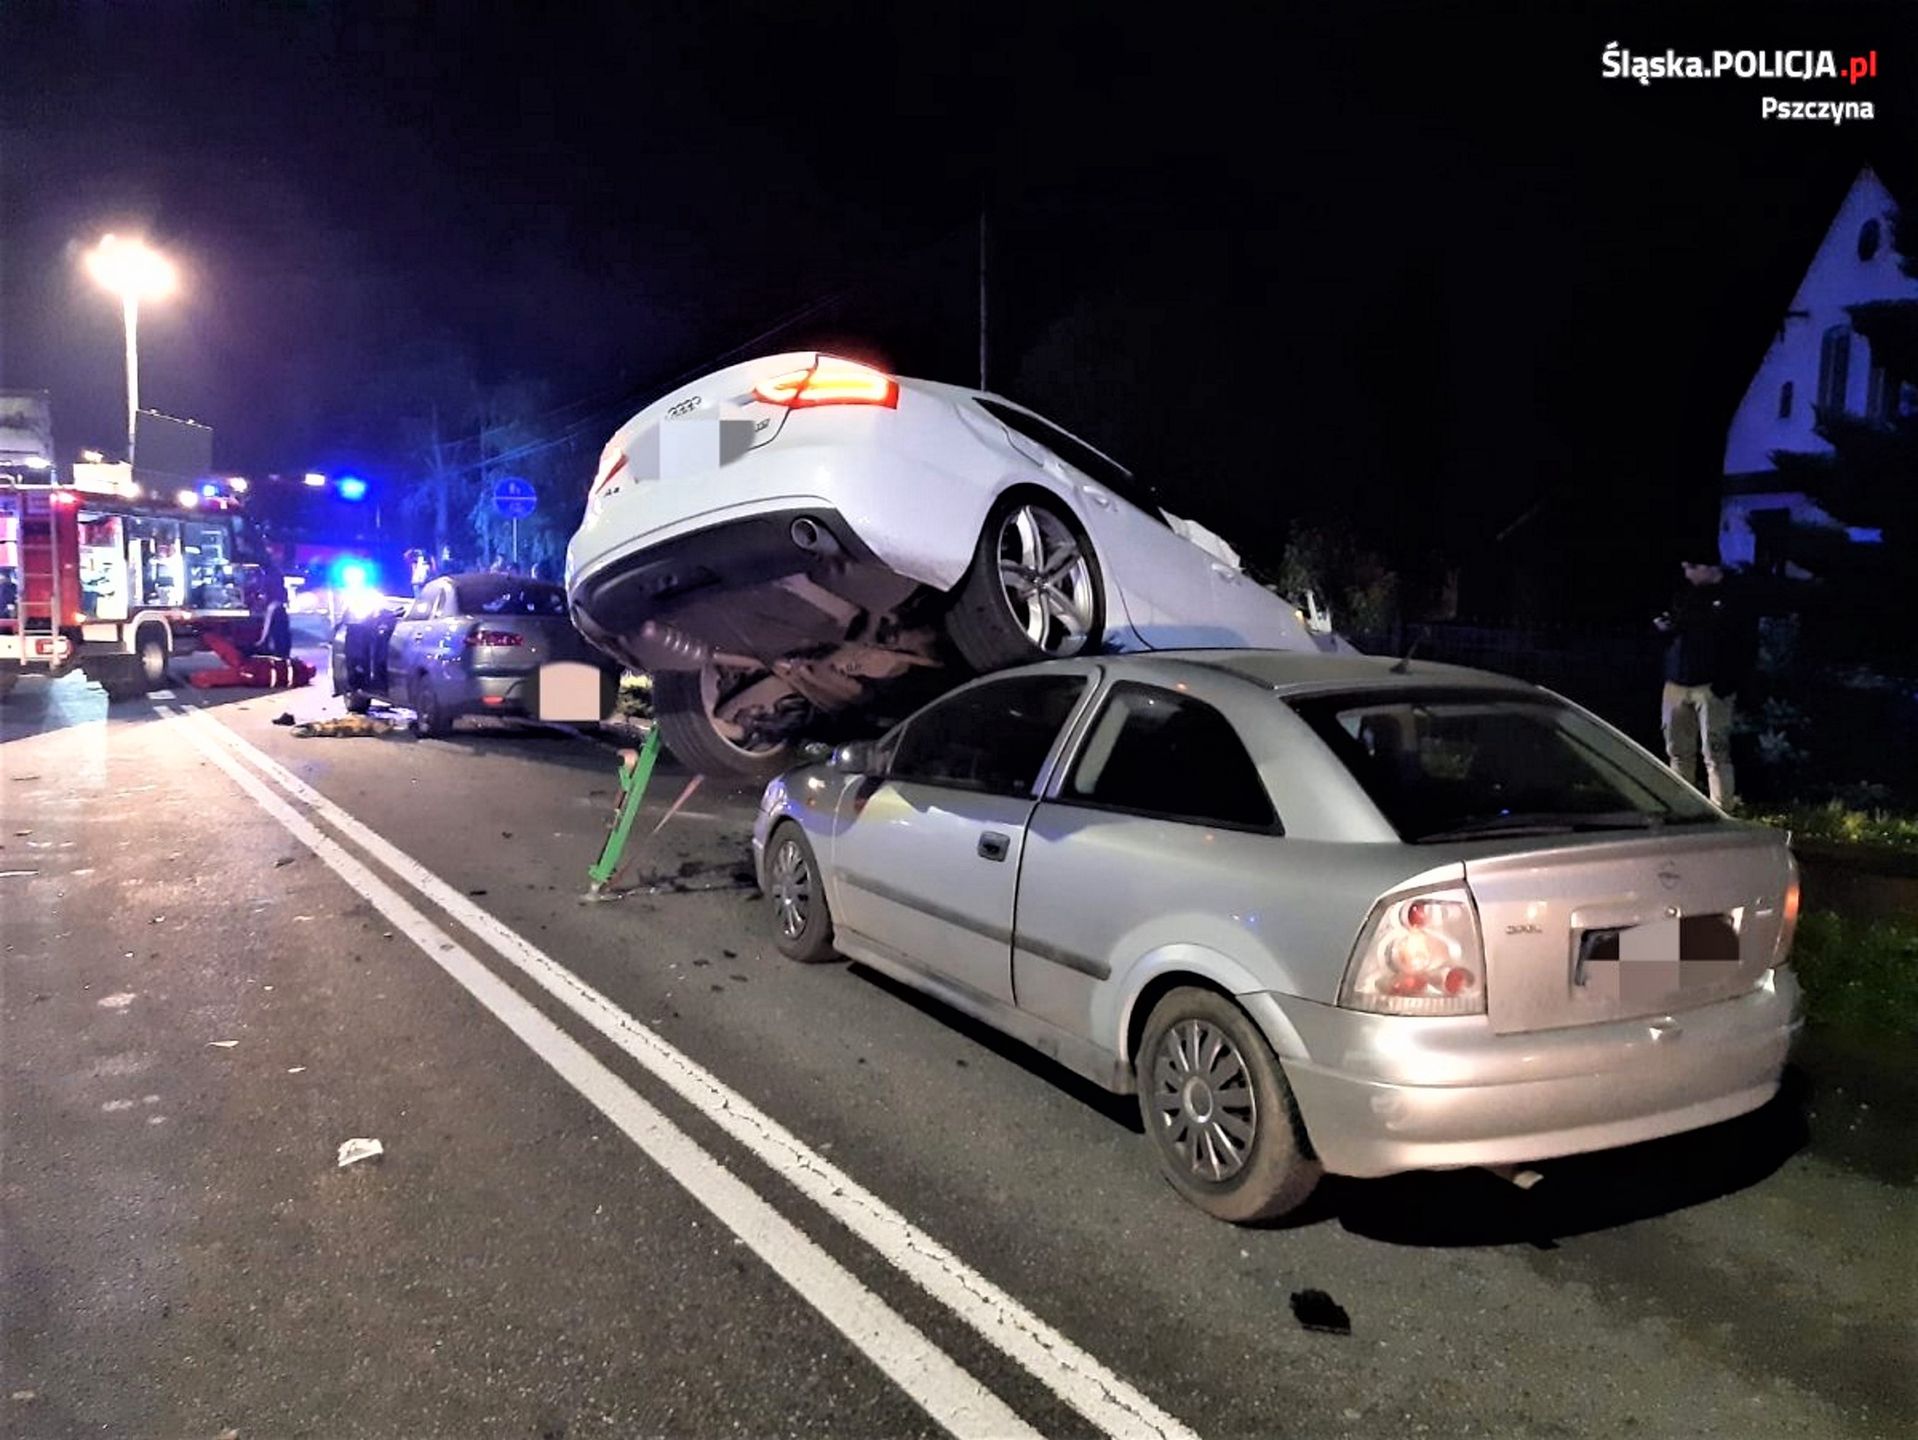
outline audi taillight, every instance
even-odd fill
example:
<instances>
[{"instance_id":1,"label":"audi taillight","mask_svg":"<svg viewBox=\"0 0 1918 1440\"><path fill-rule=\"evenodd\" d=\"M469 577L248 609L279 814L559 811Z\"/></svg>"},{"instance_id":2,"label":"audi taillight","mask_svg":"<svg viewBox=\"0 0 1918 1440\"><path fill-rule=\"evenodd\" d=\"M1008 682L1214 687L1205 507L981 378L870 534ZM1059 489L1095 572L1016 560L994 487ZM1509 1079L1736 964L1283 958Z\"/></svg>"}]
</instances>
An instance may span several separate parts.
<instances>
[{"instance_id":1,"label":"audi taillight","mask_svg":"<svg viewBox=\"0 0 1918 1440\"><path fill-rule=\"evenodd\" d=\"M753 396L762 402L792 409L832 405L875 405L895 409L898 398L898 382L882 372L857 362L820 356L812 367L787 372L754 385Z\"/></svg>"},{"instance_id":2,"label":"audi taillight","mask_svg":"<svg viewBox=\"0 0 1918 1440\"><path fill-rule=\"evenodd\" d=\"M1781 923L1773 965L1778 966L1788 963L1800 913L1801 899L1800 870L1795 858L1788 860L1790 877L1783 897Z\"/></svg>"},{"instance_id":3,"label":"audi taillight","mask_svg":"<svg viewBox=\"0 0 1918 1440\"><path fill-rule=\"evenodd\" d=\"M1341 996L1341 1005L1377 1013L1414 1016L1448 1016L1484 1013L1486 1007L1483 947L1474 905L1468 892L1458 887L1387 900L1375 910L1349 968Z\"/></svg>"},{"instance_id":4,"label":"audi taillight","mask_svg":"<svg viewBox=\"0 0 1918 1440\"><path fill-rule=\"evenodd\" d=\"M481 647L517 647L524 644L524 636L514 632L480 629L475 629L468 634L465 643L470 646Z\"/></svg>"}]
</instances>

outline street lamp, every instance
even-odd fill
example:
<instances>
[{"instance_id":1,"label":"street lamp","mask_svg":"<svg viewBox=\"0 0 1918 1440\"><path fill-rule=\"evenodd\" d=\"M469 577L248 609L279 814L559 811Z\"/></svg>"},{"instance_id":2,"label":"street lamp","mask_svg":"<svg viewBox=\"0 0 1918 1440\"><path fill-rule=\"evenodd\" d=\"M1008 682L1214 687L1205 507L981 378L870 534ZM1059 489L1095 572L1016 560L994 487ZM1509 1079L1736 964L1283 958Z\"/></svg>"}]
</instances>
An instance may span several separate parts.
<instances>
[{"instance_id":1,"label":"street lamp","mask_svg":"<svg viewBox=\"0 0 1918 1440\"><path fill-rule=\"evenodd\" d=\"M96 281L121 298L124 318L127 380L128 425L127 459L130 468L134 462L138 407L137 342L138 309L141 298L160 298L171 292L177 279L174 265L139 239L127 240L108 234L87 255L87 268Z\"/></svg>"}]
</instances>

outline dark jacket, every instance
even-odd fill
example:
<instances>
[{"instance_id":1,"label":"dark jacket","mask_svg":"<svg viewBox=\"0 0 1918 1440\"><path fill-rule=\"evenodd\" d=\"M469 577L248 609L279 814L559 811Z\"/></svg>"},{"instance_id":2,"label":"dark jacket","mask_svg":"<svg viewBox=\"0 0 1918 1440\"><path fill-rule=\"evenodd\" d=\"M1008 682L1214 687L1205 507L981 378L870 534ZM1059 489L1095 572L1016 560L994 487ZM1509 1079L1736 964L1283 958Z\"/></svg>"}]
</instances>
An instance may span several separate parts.
<instances>
[{"instance_id":1,"label":"dark jacket","mask_svg":"<svg viewBox=\"0 0 1918 1440\"><path fill-rule=\"evenodd\" d=\"M1739 693L1750 677L1756 662L1756 623L1744 596L1734 581L1726 580L1714 585L1681 585L1668 612L1674 626L1667 640L1664 673L1666 681L1686 686L1708 685L1721 697Z\"/></svg>"},{"instance_id":2,"label":"dark jacket","mask_svg":"<svg viewBox=\"0 0 1918 1440\"><path fill-rule=\"evenodd\" d=\"M277 600L269 604L259 638L242 652L249 656L264 656L283 659L289 658L291 651L291 628L286 606Z\"/></svg>"}]
</instances>

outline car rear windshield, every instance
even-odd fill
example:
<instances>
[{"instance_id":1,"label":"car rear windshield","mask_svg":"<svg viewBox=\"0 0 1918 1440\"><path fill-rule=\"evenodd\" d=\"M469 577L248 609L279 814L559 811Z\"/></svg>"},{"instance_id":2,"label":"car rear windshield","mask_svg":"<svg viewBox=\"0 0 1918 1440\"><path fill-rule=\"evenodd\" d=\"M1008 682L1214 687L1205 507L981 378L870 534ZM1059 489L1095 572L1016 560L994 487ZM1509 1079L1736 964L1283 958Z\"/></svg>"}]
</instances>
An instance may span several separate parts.
<instances>
[{"instance_id":1,"label":"car rear windshield","mask_svg":"<svg viewBox=\"0 0 1918 1440\"><path fill-rule=\"evenodd\" d=\"M1669 770L1585 714L1551 697L1423 690L1301 697L1290 703L1345 764L1380 810L1406 841L1423 842L1514 834L1648 828L1713 821L1717 812Z\"/></svg>"},{"instance_id":2,"label":"car rear windshield","mask_svg":"<svg viewBox=\"0 0 1918 1440\"><path fill-rule=\"evenodd\" d=\"M558 586L506 576L470 578L460 581L457 587L458 612L467 615L513 615L566 616L567 610L564 591Z\"/></svg>"}]
</instances>

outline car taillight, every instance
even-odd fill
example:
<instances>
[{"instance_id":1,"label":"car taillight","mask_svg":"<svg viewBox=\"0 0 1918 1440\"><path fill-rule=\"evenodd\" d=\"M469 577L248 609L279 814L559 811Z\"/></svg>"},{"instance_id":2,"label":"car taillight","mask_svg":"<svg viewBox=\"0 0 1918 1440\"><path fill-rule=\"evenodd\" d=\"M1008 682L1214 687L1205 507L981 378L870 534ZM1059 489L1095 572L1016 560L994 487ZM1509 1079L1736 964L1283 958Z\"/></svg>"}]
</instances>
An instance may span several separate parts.
<instances>
[{"instance_id":1,"label":"car taillight","mask_svg":"<svg viewBox=\"0 0 1918 1440\"><path fill-rule=\"evenodd\" d=\"M589 490L589 495L595 494L605 486L611 483L626 466L628 461L628 457L623 451L603 476L597 478Z\"/></svg>"},{"instance_id":2,"label":"car taillight","mask_svg":"<svg viewBox=\"0 0 1918 1440\"><path fill-rule=\"evenodd\" d=\"M1416 1016L1446 1016L1484 1013L1486 1007L1483 948L1474 905L1468 892L1461 888L1390 899L1376 909L1349 969L1340 999L1343 1006L1377 1013Z\"/></svg>"},{"instance_id":3,"label":"car taillight","mask_svg":"<svg viewBox=\"0 0 1918 1440\"><path fill-rule=\"evenodd\" d=\"M1773 963L1774 967L1787 964L1801 909L1801 891L1798 865L1794 858L1790 867L1790 878L1783 899L1780 931Z\"/></svg>"},{"instance_id":4,"label":"car taillight","mask_svg":"<svg viewBox=\"0 0 1918 1440\"><path fill-rule=\"evenodd\" d=\"M517 647L524 644L524 636L514 632L480 629L475 629L468 634L465 643L470 646L499 647Z\"/></svg>"},{"instance_id":5,"label":"car taillight","mask_svg":"<svg viewBox=\"0 0 1918 1440\"><path fill-rule=\"evenodd\" d=\"M820 356L812 367L789 372L754 385L753 396L763 402L792 409L831 405L876 405L895 409L898 398L897 382L882 372L857 362Z\"/></svg>"}]
</instances>

